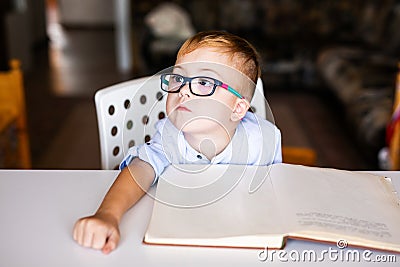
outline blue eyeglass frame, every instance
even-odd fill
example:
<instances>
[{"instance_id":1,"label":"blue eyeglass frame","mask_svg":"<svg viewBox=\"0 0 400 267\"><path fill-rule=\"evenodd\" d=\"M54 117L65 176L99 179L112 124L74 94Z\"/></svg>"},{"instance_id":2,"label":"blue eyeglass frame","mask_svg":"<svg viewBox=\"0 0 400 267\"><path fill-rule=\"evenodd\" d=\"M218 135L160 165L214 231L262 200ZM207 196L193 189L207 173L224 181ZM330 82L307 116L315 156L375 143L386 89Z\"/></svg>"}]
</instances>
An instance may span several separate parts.
<instances>
[{"instance_id":1,"label":"blue eyeglass frame","mask_svg":"<svg viewBox=\"0 0 400 267\"><path fill-rule=\"evenodd\" d=\"M179 93L181 89L185 84L189 82L189 87L190 91L193 95L200 96L211 96L215 91L217 86L221 87L221 88L225 89L233 94L237 97L241 99L246 99L241 94L227 84L224 83L214 78L205 76L187 77L178 74L170 73L165 73L167 74L162 74L160 77L161 82L161 86L160 86L163 91L170 93ZM205 78L213 80L214 82L213 90L209 94L205 95L203 95L197 94L192 91L191 85L191 81L197 78ZM169 86L169 81L164 77L168 75L174 75L183 78L183 82L181 86L176 90L172 91L164 90L162 85L164 84L168 86Z\"/></svg>"}]
</instances>

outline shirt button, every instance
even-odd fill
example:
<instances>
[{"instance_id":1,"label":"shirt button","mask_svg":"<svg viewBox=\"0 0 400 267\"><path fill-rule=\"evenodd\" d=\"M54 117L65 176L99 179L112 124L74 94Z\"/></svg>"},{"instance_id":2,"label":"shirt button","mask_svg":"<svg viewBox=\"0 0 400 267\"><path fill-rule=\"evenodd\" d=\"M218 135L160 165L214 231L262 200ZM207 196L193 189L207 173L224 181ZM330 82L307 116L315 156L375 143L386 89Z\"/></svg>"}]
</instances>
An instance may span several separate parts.
<instances>
[{"instance_id":1,"label":"shirt button","mask_svg":"<svg viewBox=\"0 0 400 267\"><path fill-rule=\"evenodd\" d=\"M202 159L202 156L201 155L197 155L198 160L199 159Z\"/></svg>"}]
</instances>

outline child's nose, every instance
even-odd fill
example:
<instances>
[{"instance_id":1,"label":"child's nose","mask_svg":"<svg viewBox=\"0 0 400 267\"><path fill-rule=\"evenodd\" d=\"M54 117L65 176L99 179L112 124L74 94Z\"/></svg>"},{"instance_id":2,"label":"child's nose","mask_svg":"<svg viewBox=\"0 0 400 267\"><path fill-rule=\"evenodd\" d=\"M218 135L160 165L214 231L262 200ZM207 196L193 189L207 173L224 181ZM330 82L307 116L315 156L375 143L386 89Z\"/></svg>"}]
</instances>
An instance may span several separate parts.
<instances>
[{"instance_id":1,"label":"child's nose","mask_svg":"<svg viewBox=\"0 0 400 267\"><path fill-rule=\"evenodd\" d=\"M181 86L180 93L181 96L191 97L191 93L190 91L189 84L188 82L184 84L182 88Z\"/></svg>"}]
</instances>

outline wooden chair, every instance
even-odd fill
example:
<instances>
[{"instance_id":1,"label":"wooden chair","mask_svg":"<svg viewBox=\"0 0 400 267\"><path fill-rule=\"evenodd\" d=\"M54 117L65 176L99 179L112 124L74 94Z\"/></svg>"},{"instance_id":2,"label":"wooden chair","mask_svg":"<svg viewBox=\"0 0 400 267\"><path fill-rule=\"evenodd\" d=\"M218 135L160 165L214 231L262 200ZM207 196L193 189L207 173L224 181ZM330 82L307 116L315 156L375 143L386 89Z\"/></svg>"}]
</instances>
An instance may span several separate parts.
<instances>
[{"instance_id":1,"label":"wooden chair","mask_svg":"<svg viewBox=\"0 0 400 267\"><path fill-rule=\"evenodd\" d=\"M283 162L293 164L298 164L310 166L315 166L317 157L316 153L313 149L305 147L299 147L283 146L282 149L282 156Z\"/></svg>"},{"instance_id":2,"label":"wooden chair","mask_svg":"<svg viewBox=\"0 0 400 267\"><path fill-rule=\"evenodd\" d=\"M8 145L14 141L10 139L15 138L16 144L16 152L17 156L12 160L6 160L5 167L25 168L26 169L31 168L30 150L26 119L25 100L22 73L20 69L19 61L13 59L10 63L10 70L6 72L0 72L0 133L6 136L3 145L2 150L6 150L6 154L12 153L7 148ZM15 127L15 131L11 134L5 134L11 127ZM11 158L8 154L5 158Z\"/></svg>"},{"instance_id":3,"label":"wooden chair","mask_svg":"<svg viewBox=\"0 0 400 267\"><path fill-rule=\"evenodd\" d=\"M389 152L390 166L391 170L400 170L400 62L399 65L399 71L397 76L395 94L392 119L390 123L389 128L391 132L391 136L389 141Z\"/></svg>"},{"instance_id":4,"label":"wooden chair","mask_svg":"<svg viewBox=\"0 0 400 267\"><path fill-rule=\"evenodd\" d=\"M95 101L99 132L102 169L116 169L123 158L126 152L131 146L141 144L148 141L155 132L154 124L160 119L165 117L165 107L166 93L160 90L160 80L159 76L153 76L151 77L145 77L117 84L97 91L95 95ZM307 165L315 165L315 152L309 148L290 147L286 147L282 149L284 162ZM256 88L256 95L251 103L252 110L261 117L266 118L267 114L264 98L262 79L259 79Z\"/></svg>"}]
</instances>

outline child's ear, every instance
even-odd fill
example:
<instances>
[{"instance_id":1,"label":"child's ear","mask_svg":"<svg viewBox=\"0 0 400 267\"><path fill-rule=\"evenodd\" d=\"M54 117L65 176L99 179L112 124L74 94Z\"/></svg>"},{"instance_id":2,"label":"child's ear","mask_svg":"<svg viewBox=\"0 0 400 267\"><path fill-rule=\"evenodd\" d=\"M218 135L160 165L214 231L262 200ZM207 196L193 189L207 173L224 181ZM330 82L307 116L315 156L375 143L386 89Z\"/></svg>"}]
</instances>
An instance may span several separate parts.
<instances>
[{"instance_id":1,"label":"child's ear","mask_svg":"<svg viewBox=\"0 0 400 267\"><path fill-rule=\"evenodd\" d=\"M250 105L248 101L244 99L238 99L235 104L235 106L232 113L231 114L231 120L234 121L238 121L242 119L246 114L246 113L250 107Z\"/></svg>"}]
</instances>

